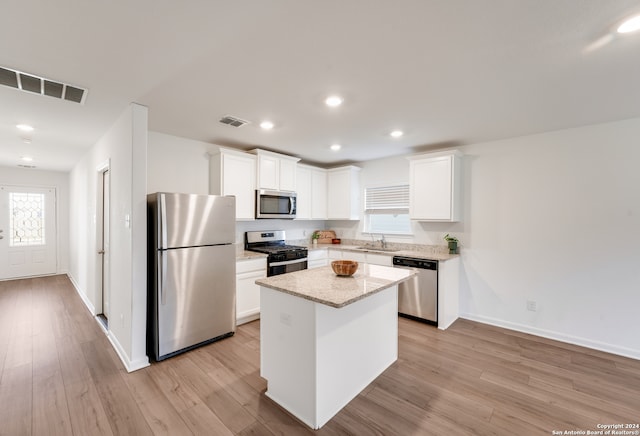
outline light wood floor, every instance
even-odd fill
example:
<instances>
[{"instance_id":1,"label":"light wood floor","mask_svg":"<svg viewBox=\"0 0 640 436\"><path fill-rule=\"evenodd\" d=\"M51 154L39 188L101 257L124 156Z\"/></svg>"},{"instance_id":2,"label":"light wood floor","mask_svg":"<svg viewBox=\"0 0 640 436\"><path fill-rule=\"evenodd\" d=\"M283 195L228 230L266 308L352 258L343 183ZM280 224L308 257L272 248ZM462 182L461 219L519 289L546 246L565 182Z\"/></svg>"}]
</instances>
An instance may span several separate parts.
<instances>
[{"instance_id":1,"label":"light wood floor","mask_svg":"<svg viewBox=\"0 0 640 436\"><path fill-rule=\"evenodd\" d=\"M265 397L266 382L259 376L259 321L239 327L235 336L129 374L124 369L99 326L89 314L65 275L0 283L0 434L7 435L142 435L153 434L180 435L303 435L307 434L394 435L551 435L553 430L596 430L598 424L640 423L640 362L583 348L463 320L444 332L423 324L400 318L399 359L317 433L308 429Z\"/></svg>"}]
</instances>

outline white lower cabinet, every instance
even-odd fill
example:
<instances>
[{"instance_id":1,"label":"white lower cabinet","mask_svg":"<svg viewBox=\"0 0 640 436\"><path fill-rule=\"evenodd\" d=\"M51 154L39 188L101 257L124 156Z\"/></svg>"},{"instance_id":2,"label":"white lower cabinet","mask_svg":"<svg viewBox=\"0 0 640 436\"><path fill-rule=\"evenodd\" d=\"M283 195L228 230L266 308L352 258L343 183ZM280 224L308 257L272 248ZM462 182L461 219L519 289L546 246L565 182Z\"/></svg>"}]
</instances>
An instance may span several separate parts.
<instances>
[{"instance_id":1,"label":"white lower cabinet","mask_svg":"<svg viewBox=\"0 0 640 436\"><path fill-rule=\"evenodd\" d=\"M392 266L392 256L384 254L379 254L367 252L343 251L342 254L342 259L348 260L352 260L361 263L365 263L377 265L388 266Z\"/></svg>"},{"instance_id":2,"label":"white lower cabinet","mask_svg":"<svg viewBox=\"0 0 640 436\"><path fill-rule=\"evenodd\" d=\"M267 265L266 258L253 258L251 259L236 260L236 319L237 325L243 324L256 319L260 318L260 287L254 283L256 279L267 277Z\"/></svg>"},{"instance_id":3,"label":"white lower cabinet","mask_svg":"<svg viewBox=\"0 0 640 436\"><path fill-rule=\"evenodd\" d=\"M321 249L313 249L308 251L308 269L318 268L319 267L326 266L329 264L328 253L328 248L323 248Z\"/></svg>"},{"instance_id":4,"label":"white lower cabinet","mask_svg":"<svg viewBox=\"0 0 640 436\"><path fill-rule=\"evenodd\" d=\"M382 254L366 253L366 262L370 264L386 266L393 266L393 256Z\"/></svg>"}]
</instances>

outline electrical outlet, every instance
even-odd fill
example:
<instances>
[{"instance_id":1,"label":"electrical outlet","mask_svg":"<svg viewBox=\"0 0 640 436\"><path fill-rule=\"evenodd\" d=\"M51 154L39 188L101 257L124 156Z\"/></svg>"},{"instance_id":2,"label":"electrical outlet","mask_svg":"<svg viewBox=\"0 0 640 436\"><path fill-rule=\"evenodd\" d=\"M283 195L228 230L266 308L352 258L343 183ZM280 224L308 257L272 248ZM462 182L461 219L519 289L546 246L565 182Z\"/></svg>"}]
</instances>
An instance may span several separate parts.
<instances>
[{"instance_id":1,"label":"electrical outlet","mask_svg":"<svg viewBox=\"0 0 640 436\"><path fill-rule=\"evenodd\" d=\"M532 300L527 300L526 305L527 310L529 311L536 312L537 310L537 302Z\"/></svg>"}]
</instances>

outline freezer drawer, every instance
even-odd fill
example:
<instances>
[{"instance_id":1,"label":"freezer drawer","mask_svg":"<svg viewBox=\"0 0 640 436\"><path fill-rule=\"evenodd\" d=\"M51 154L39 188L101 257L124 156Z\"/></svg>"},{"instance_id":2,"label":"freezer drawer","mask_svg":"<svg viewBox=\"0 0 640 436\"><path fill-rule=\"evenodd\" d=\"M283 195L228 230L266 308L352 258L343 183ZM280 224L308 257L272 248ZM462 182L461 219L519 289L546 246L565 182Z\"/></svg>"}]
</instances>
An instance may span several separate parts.
<instances>
[{"instance_id":1,"label":"freezer drawer","mask_svg":"<svg viewBox=\"0 0 640 436\"><path fill-rule=\"evenodd\" d=\"M154 342L154 351L156 360L161 360L174 353L217 338L233 334L236 326L235 311L235 247L231 245L196 247L157 251L157 285L154 297L153 314L155 327Z\"/></svg>"}]
</instances>

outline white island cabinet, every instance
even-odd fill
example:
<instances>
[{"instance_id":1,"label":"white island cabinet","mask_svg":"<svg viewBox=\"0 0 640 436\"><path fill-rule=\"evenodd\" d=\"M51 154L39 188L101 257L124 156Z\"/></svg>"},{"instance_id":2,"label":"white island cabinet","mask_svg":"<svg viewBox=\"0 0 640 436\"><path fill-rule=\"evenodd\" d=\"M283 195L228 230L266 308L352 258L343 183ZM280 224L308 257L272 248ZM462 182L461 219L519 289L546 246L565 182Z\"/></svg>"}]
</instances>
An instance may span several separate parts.
<instances>
[{"instance_id":1,"label":"white island cabinet","mask_svg":"<svg viewBox=\"0 0 640 436\"><path fill-rule=\"evenodd\" d=\"M460 221L462 217L461 188L462 181L461 174L461 153L457 151L448 151L439 153L431 153L409 157L410 163L409 175L410 179L410 218L419 221L432 221L455 222Z\"/></svg>"},{"instance_id":2,"label":"white island cabinet","mask_svg":"<svg viewBox=\"0 0 640 436\"><path fill-rule=\"evenodd\" d=\"M313 429L319 429L397 359L398 353L397 284L415 275L414 271L366 264L361 266L353 277L337 277L329 266L259 279L255 282L261 286L261 315L260 340L261 376L267 380L266 395Z\"/></svg>"}]
</instances>

